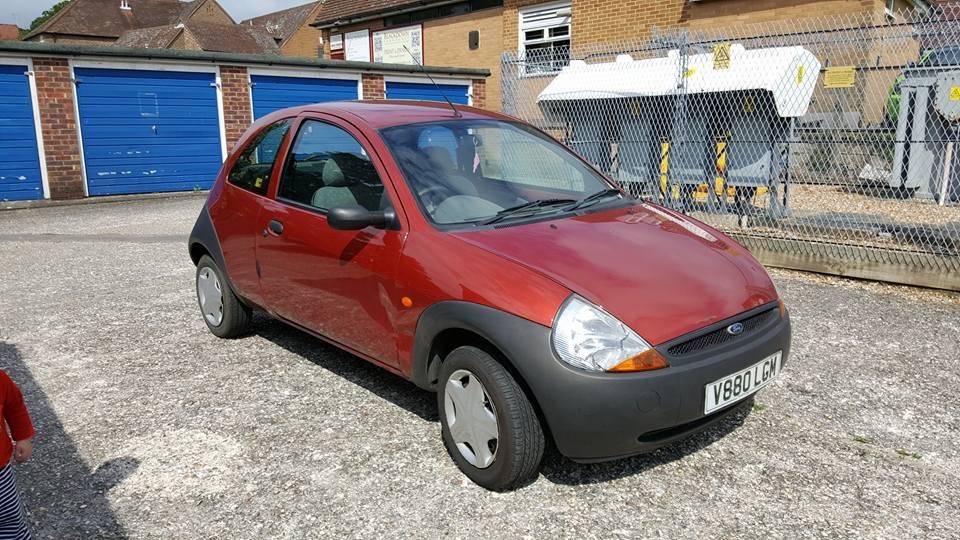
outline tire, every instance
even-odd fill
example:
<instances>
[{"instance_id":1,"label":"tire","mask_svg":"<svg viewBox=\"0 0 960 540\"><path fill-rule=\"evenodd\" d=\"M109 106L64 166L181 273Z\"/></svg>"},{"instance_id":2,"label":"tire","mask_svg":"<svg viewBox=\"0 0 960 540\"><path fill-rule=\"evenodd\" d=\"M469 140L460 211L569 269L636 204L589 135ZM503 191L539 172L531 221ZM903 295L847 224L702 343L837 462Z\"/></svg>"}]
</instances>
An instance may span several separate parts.
<instances>
[{"instance_id":1,"label":"tire","mask_svg":"<svg viewBox=\"0 0 960 540\"><path fill-rule=\"evenodd\" d=\"M205 255L198 261L195 281L198 304L200 308L202 318L210 331L216 336L229 339L238 337L246 333L249 329L252 314L252 310L241 302L232 290L223 272L211 257ZM220 293L220 310L217 310L213 294ZM219 319L215 314L220 311Z\"/></svg>"},{"instance_id":2,"label":"tire","mask_svg":"<svg viewBox=\"0 0 960 540\"><path fill-rule=\"evenodd\" d=\"M462 346L449 353L441 367L437 394L443 442L448 452L461 471L475 483L489 490L502 491L513 489L529 483L537 477L544 453L545 437L535 410L524 392L510 373L488 353L476 347ZM488 439L488 452L472 452L472 446L464 437L462 428L456 428L458 419L470 421L460 425L477 427L470 432L473 440ZM496 442L490 446L490 434L489 417L495 417ZM458 443L451 430L451 422L459 436L464 442ZM484 396L478 400L465 400L465 396ZM478 382L482 385L469 390L474 382ZM476 403L484 403L481 408L476 408ZM493 459L487 463L483 458ZM462 410L458 410L458 401Z\"/></svg>"}]
</instances>

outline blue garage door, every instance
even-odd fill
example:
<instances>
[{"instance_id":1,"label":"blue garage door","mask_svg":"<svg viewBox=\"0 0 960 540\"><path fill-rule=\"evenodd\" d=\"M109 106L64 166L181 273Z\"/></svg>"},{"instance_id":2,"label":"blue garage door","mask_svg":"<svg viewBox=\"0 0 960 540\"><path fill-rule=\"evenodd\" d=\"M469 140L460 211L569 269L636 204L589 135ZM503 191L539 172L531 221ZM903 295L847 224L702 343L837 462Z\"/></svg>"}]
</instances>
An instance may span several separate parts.
<instances>
[{"instance_id":1,"label":"blue garage door","mask_svg":"<svg viewBox=\"0 0 960 540\"><path fill-rule=\"evenodd\" d=\"M86 173L90 195L102 195L193 190L210 188L219 170L222 160L219 120L214 74L204 73L87 68L76 68L77 92Z\"/></svg>"},{"instance_id":2,"label":"blue garage door","mask_svg":"<svg viewBox=\"0 0 960 540\"><path fill-rule=\"evenodd\" d=\"M448 84L439 84L435 86L431 83L392 82L386 81L386 99L402 99L415 100L444 101L444 94L452 103L468 105L468 85Z\"/></svg>"},{"instance_id":3,"label":"blue garage door","mask_svg":"<svg viewBox=\"0 0 960 540\"><path fill-rule=\"evenodd\" d=\"M270 113L284 108L322 102L341 100L358 100L358 84L356 80L254 75L250 77L253 84L252 94L254 117L258 119Z\"/></svg>"},{"instance_id":4,"label":"blue garage door","mask_svg":"<svg viewBox=\"0 0 960 540\"><path fill-rule=\"evenodd\" d=\"M20 200L39 199L43 197L42 182L32 103L26 65L0 65L0 200Z\"/></svg>"}]
</instances>

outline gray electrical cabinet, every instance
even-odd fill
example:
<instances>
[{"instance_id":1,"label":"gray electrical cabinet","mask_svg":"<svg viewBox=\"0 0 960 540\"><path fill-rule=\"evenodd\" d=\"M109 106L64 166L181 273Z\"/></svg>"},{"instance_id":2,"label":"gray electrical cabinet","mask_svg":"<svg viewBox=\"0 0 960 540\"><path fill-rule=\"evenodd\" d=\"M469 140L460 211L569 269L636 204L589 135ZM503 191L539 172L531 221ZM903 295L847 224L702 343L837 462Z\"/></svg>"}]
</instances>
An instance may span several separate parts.
<instances>
[{"instance_id":1,"label":"gray electrical cabinet","mask_svg":"<svg viewBox=\"0 0 960 540\"><path fill-rule=\"evenodd\" d=\"M905 77L900 86L900 103L897 125L893 165L889 185L919 198L933 198L940 202L957 201L960 197L960 104L960 71L938 72L931 68L916 68L905 73Z\"/></svg>"}]
</instances>

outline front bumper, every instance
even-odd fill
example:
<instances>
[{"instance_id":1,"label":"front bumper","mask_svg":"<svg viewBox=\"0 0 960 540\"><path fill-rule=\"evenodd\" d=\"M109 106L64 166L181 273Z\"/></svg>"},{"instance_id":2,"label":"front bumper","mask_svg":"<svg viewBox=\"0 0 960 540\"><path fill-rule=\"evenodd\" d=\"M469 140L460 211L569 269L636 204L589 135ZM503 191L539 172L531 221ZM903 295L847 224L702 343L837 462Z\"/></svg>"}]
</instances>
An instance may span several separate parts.
<instances>
[{"instance_id":1,"label":"front bumper","mask_svg":"<svg viewBox=\"0 0 960 540\"><path fill-rule=\"evenodd\" d=\"M656 371L633 373L593 373L572 368L554 356L548 328L546 333L538 325L521 351L507 352L535 397L560 453L576 461L602 461L647 452L706 428L737 408L736 404L704 416L704 389L706 384L747 367L778 351L783 352L782 363L788 360L791 332L789 315L780 316L775 305L768 304L657 347L671 365ZM748 334L737 339L678 356L671 356L667 351L674 345L712 332L772 308L774 314Z\"/></svg>"}]
</instances>

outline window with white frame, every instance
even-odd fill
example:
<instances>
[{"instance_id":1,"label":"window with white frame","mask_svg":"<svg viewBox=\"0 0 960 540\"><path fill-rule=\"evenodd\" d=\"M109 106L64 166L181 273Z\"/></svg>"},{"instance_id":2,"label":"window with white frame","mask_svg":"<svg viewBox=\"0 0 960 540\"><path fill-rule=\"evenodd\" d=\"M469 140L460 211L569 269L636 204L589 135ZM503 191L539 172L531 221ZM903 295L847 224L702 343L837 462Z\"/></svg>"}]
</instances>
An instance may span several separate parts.
<instances>
[{"instance_id":1,"label":"window with white frame","mask_svg":"<svg viewBox=\"0 0 960 540\"><path fill-rule=\"evenodd\" d=\"M557 72L569 63L571 40L571 3L554 3L525 8L519 12L519 49L523 64L523 74L544 74Z\"/></svg>"}]
</instances>

